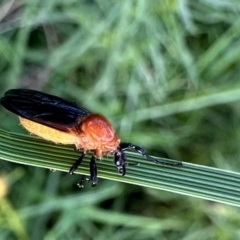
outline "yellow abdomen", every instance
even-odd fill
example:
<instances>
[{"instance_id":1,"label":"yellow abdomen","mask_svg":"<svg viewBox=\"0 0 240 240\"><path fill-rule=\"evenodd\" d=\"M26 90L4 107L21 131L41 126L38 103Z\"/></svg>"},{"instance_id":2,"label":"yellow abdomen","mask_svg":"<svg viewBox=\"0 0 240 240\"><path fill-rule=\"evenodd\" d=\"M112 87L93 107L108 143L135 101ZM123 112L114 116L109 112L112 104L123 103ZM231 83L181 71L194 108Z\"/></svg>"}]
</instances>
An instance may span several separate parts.
<instances>
[{"instance_id":1,"label":"yellow abdomen","mask_svg":"<svg viewBox=\"0 0 240 240\"><path fill-rule=\"evenodd\" d=\"M31 133L40 137L46 140L51 141L57 144L74 144L77 142L77 138L75 135L57 130L46 126L42 125L21 117L19 117L21 125Z\"/></svg>"}]
</instances>

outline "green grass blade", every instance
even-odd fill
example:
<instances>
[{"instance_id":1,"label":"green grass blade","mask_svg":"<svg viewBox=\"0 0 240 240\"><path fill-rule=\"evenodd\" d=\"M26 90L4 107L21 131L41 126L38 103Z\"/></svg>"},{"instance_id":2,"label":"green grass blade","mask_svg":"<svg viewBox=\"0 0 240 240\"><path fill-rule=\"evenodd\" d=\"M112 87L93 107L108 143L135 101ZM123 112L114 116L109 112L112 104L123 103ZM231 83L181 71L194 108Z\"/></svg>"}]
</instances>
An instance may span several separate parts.
<instances>
[{"instance_id":1,"label":"green grass blade","mask_svg":"<svg viewBox=\"0 0 240 240\"><path fill-rule=\"evenodd\" d=\"M184 162L182 167L167 167L155 164L146 160L138 154L128 152L128 162L138 162L141 164L136 167L128 167L126 176L122 177L117 173L111 156L102 158L104 159L98 162L98 177L103 178L163 190L205 199L237 206L240 206L240 193L239 189L240 183L240 174L234 172L226 171L210 167L192 164ZM32 136L6 132L0 129L0 159L18 163L68 172L69 168L72 164L79 154L73 150L71 146L56 145ZM89 155L76 172L89 175ZM167 162L172 160L165 159Z\"/></svg>"}]
</instances>

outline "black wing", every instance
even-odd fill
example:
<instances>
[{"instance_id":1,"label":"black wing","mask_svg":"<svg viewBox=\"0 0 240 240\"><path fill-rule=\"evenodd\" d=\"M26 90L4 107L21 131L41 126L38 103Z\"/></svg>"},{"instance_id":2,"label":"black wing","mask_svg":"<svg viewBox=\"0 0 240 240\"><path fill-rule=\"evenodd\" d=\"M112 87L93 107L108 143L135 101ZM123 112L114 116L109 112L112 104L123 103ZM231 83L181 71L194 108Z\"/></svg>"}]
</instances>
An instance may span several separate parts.
<instances>
[{"instance_id":1,"label":"black wing","mask_svg":"<svg viewBox=\"0 0 240 240\"><path fill-rule=\"evenodd\" d=\"M33 90L27 89L12 89L7 91L1 99L1 103L5 108L14 113L22 117L41 124L63 131L67 131L66 127L67 128L71 128L77 123L79 119L91 114L91 112L83 108L79 107L76 103L68 101L58 97L41 92Z\"/></svg>"}]
</instances>

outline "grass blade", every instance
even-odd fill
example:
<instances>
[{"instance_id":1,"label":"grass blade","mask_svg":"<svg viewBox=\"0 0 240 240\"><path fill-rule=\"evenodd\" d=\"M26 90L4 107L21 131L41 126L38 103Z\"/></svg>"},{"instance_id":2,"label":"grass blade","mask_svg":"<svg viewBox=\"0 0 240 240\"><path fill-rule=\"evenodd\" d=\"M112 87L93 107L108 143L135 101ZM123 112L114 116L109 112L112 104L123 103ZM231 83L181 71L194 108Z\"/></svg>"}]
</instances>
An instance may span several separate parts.
<instances>
[{"instance_id":1,"label":"grass blade","mask_svg":"<svg viewBox=\"0 0 240 240\"><path fill-rule=\"evenodd\" d=\"M111 157L104 157L98 164L98 177L113 180L163 190L205 199L237 206L240 206L240 193L239 189L240 183L240 174L233 172L184 162L182 168L177 168L161 166L148 161L138 154L129 152L128 157L128 162L139 162L141 166L133 167L128 167L126 176L122 177L117 173ZM0 159L18 163L68 172L70 166L79 154L73 150L71 146L55 145L33 136L11 133L0 129ZM89 155L76 172L86 175L89 175L89 163L88 165ZM163 159L167 161L173 161L168 159Z\"/></svg>"}]
</instances>

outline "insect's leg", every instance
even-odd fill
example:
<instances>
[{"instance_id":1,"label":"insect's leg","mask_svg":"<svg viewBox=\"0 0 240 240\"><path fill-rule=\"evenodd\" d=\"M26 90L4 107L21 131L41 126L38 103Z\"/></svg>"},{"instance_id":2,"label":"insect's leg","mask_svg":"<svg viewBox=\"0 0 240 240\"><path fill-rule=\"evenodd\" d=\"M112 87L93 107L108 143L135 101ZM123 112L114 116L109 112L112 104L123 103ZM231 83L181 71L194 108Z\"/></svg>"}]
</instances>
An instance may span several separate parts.
<instances>
[{"instance_id":1,"label":"insect's leg","mask_svg":"<svg viewBox=\"0 0 240 240\"><path fill-rule=\"evenodd\" d=\"M168 166L177 167L182 167L182 162L171 163L169 162L161 161L149 156L144 149L138 146L131 143L120 143L120 147L121 151L125 151L129 149L133 149L140 154L145 157L149 160L154 162L154 163Z\"/></svg>"},{"instance_id":2,"label":"insect's leg","mask_svg":"<svg viewBox=\"0 0 240 240\"><path fill-rule=\"evenodd\" d=\"M97 169L96 160L95 156L92 156L90 162L90 182L92 187L95 187L97 184Z\"/></svg>"},{"instance_id":3,"label":"insect's leg","mask_svg":"<svg viewBox=\"0 0 240 240\"><path fill-rule=\"evenodd\" d=\"M82 153L82 154L75 162L71 167L69 171L69 174L71 174L71 176L81 163L85 155L85 153Z\"/></svg>"},{"instance_id":4,"label":"insect's leg","mask_svg":"<svg viewBox=\"0 0 240 240\"><path fill-rule=\"evenodd\" d=\"M123 176L124 176L126 172L126 168L125 157L124 152L119 149L114 153L114 158L115 166L116 166L119 173Z\"/></svg>"},{"instance_id":5,"label":"insect's leg","mask_svg":"<svg viewBox=\"0 0 240 240\"><path fill-rule=\"evenodd\" d=\"M76 185L80 188L84 188L83 182L86 181L86 177L84 176L82 176L80 182Z\"/></svg>"},{"instance_id":6,"label":"insect's leg","mask_svg":"<svg viewBox=\"0 0 240 240\"><path fill-rule=\"evenodd\" d=\"M141 164L137 163L125 163L125 166L139 166Z\"/></svg>"}]
</instances>

